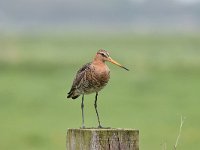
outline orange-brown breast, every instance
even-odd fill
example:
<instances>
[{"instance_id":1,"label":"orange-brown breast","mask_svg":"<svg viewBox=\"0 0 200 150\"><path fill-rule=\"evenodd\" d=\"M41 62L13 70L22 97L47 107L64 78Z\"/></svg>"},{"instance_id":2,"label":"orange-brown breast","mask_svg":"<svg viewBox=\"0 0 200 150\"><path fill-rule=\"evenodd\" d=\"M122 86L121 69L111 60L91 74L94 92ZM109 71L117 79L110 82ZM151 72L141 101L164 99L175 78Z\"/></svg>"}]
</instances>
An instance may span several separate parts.
<instances>
[{"instance_id":1,"label":"orange-brown breast","mask_svg":"<svg viewBox=\"0 0 200 150\"><path fill-rule=\"evenodd\" d=\"M86 79L89 81L89 85L88 88L85 89L85 93L87 94L100 91L108 82L110 77L110 71L106 64L105 63L99 64L92 63L90 67L90 73L89 71L86 75Z\"/></svg>"}]
</instances>

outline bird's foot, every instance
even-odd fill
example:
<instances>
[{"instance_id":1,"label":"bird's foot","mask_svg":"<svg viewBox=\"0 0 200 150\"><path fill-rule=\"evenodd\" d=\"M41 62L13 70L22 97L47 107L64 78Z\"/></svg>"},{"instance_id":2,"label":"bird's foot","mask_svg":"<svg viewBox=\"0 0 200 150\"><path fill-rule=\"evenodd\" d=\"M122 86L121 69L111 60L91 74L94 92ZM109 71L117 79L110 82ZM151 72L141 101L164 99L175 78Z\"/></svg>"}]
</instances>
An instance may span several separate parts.
<instances>
[{"instance_id":1,"label":"bird's foot","mask_svg":"<svg viewBox=\"0 0 200 150\"><path fill-rule=\"evenodd\" d=\"M104 127L100 125L99 124L98 128L103 129L111 129L111 127Z\"/></svg>"},{"instance_id":2,"label":"bird's foot","mask_svg":"<svg viewBox=\"0 0 200 150\"><path fill-rule=\"evenodd\" d=\"M84 129L86 128L83 124L82 127L79 128Z\"/></svg>"},{"instance_id":3,"label":"bird's foot","mask_svg":"<svg viewBox=\"0 0 200 150\"><path fill-rule=\"evenodd\" d=\"M99 128L103 128L100 124L98 127Z\"/></svg>"}]
</instances>

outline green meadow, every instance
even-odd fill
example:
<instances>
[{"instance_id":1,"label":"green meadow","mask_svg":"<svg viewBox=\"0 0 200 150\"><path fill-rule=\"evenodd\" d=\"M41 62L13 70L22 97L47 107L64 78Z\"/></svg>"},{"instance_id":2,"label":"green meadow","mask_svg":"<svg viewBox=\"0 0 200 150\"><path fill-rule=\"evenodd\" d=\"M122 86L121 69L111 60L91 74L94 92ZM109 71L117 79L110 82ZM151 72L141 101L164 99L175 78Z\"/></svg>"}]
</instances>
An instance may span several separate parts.
<instances>
[{"instance_id":1,"label":"green meadow","mask_svg":"<svg viewBox=\"0 0 200 150\"><path fill-rule=\"evenodd\" d=\"M100 117L103 126L117 128L134 128L140 130L140 149L145 150L164 150L164 145L166 145L168 150L172 149L176 141L180 125L181 115L185 117L185 121L183 125L179 143L177 150L194 150L200 149L200 73L200 36L197 34L170 34L166 35L158 34L136 34L132 33L112 34L77 34L67 33L62 35L50 33L48 34L37 34L33 35L25 34L1 34L0 39L0 150L58 150L65 149L66 141L66 133L68 128L77 128L81 127L81 98L74 100L66 99L66 95L70 88L76 72L83 64L91 61L98 49L102 48L108 50L112 58L130 69L129 72L111 64L107 63L111 71L111 78L108 85L99 93L98 102ZM85 96L85 123L87 127L96 127L98 123L93 105L95 94Z\"/></svg>"}]
</instances>

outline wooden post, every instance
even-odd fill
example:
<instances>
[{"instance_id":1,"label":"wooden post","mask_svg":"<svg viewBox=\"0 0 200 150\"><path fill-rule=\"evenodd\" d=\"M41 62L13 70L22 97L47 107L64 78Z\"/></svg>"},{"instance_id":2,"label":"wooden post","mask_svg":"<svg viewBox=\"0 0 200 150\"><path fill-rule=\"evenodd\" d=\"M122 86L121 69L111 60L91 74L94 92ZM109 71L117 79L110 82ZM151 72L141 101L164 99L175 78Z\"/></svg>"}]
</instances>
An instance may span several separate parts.
<instances>
[{"instance_id":1,"label":"wooden post","mask_svg":"<svg viewBox=\"0 0 200 150\"><path fill-rule=\"evenodd\" d=\"M67 150L139 150L139 130L131 129L100 129L93 128L89 129L68 129L67 134Z\"/></svg>"}]
</instances>

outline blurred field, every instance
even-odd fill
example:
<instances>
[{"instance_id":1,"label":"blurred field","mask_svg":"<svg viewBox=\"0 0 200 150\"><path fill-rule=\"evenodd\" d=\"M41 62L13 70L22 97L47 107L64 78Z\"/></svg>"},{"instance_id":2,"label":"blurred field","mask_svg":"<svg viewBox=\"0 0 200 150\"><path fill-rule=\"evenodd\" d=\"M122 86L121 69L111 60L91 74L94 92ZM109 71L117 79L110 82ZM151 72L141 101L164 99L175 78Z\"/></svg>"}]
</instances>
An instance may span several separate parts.
<instances>
[{"instance_id":1,"label":"blurred field","mask_svg":"<svg viewBox=\"0 0 200 150\"><path fill-rule=\"evenodd\" d=\"M200 92L200 35L155 35L109 34L111 35L95 34L80 35L76 34L66 34L60 35L56 34L34 35L7 35L5 34L0 36L0 116L1 120L0 127L0 150L54 150L65 149L65 138L67 128L79 128L81 124L80 98L75 101L65 99L66 94L70 88L75 72L85 63L91 61L96 52L100 48L108 49L112 57L131 70L128 72L113 65L108 63L111 70L111 79L108 85L100 94L98 103L101 120L104 126L127 128L135 128L140 130L140 147L144 150L161 150L163 142L167 144L167 149L171 149L175 142L179 128L181 115L185 116L186 120L183 126L180 141L179 149L184 150L200 149L200 122L199 118ZM95 112L93 107L94 99L94 95L89 95L85 97L86 127L97 126L97 121Z\"/></svg>"}]
</instances>

